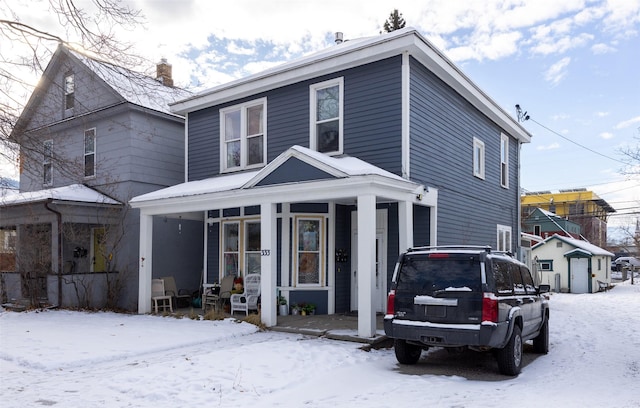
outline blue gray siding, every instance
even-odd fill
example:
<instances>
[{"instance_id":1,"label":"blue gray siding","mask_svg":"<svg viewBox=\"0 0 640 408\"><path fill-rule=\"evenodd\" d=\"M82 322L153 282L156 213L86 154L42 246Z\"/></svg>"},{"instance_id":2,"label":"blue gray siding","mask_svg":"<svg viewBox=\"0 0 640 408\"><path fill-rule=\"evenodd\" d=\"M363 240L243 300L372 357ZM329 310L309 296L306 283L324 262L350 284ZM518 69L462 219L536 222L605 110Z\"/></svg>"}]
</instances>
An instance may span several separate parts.
<instances>
[{"instance_id":1,"label":"blue gray siding","mask_svg":"<svg viewBox=\"0 0 640 408\"><path fill-rule=\"evenodd\" d=\"M517 244L516 239L518 224L517 203L519 199L517 181L518 145L514 139L510 139L510 185L508 189L500 187L500 151L501 129L487 118L419 63L411 59L410 103L411 107L410 139L410 162L412 179L429 186L433 186L439 189L438 216L438 244L496 245L496 224L512 225L513 249ZM474 136L485 142L485 180L473 176L473 162L472 149Z\"/></svg>"}]
</instances>

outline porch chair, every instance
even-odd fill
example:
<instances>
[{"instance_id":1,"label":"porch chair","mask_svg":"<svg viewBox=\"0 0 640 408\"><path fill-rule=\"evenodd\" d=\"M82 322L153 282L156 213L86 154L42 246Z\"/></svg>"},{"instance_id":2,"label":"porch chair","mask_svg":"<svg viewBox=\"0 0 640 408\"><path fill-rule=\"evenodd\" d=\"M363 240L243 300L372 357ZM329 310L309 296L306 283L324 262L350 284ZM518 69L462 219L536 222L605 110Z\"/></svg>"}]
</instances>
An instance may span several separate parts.
<instances>
[{"instance_id":1,"label":"porch chair","mask_svg":"<svg viewBox=\"0 0 640 408\"><path fill-rule=\"evenodd\" d=\"M244 311L248 317L249 310L258 310L258 302L260 297L261 287L259 274L249 274L244 277L244 292L241 294L232 294L230 298L231 306L231 315L233 315L235 311Z\"/></svg>"},{"instance_id":2,"label":"porch chair","mask_svg":"<svg viewBox=\"0 0 640 408\"><path fill-rule=\"evenodd\" d=\"M202 306L204 311L206 312L208 306L212 306L216 311L220 307L224 306L224 303L230 299L231 291L233 288L233 283L235 278L232 274L224 277L216 291L213 290L216 284L203 284L203 298Z\"/></svg>"},{"instance_id":3,"label":"porch chair","mask_svg":"<svg viewBox=\"0 0 640 408\"><path fill-rule=\"evenodd\" d=\"M170 295L166 295L165 290L165 285L163 279L152 279L152 299L154 306L155 313L158 313L158 309L160 308L164 311L168 308L171 313L173 312L172 303L172 299Z\"/></svg>"},{"instance_id":4,"label":"porch chair","mask_svg":"<svg viewBox=\"0 0 640 408\"><path fill-rule=\"evenodd\" d=\"M188 307L191 303L192 297L189 291L184 289L178 290L175 280L173 276L169 276L161 278L164 282L165 290L165 294L171 296L173 305L177 308L182 304L187 305L183 307Z\"/></svg>"}]
</instances>

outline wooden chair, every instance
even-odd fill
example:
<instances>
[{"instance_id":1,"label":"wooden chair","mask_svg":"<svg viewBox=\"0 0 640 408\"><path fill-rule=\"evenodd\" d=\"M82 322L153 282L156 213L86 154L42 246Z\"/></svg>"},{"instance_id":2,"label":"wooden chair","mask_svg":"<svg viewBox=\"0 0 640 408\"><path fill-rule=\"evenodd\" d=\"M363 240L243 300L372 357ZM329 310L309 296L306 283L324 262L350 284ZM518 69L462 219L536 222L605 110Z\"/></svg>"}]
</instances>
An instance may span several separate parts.
<instances>
[{"instance_id":1,"label":"wooden chair","mask_svg":"<svg viewBox=\"0 0 640 408\"><path fill-rule=\"evenodd\" d=\"M232 294L230 299L231 305L231 315L233 315L235 311L244 311L248 317L249 310L258 310L258 302L260 297L261 287L259 274L247 274L244 279L244 292L241 294Z\"/></svg>"},{"instance_id":2,"label":"wooden chair","mask_svg":"<svg viewBox=\"0 0 640 408\"><path fill-rule=\"evenodd\" d=\"M154 306L155 313L158 313L159 308L164 311L168 309L172 314L173 310L172 303L172 298L170 295L166 295L165 290L164 279L152 279L152 299Z\"/></svg>"}]
</instances>

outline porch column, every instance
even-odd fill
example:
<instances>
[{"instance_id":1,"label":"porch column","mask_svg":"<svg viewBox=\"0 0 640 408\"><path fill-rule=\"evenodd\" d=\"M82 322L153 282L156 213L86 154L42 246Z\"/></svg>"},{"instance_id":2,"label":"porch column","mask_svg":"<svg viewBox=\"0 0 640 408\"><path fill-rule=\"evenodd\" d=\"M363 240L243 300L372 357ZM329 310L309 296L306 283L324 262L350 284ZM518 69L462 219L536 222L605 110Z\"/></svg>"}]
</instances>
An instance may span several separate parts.
<instances>
[{"instance_id":1,"label":"porch column","mask_svg":"<svg viewBox=\"0 0 640 408\"><path fill-rule=\"evenodd\" d=\"M399 248L400 254L413 246L413 203L410 201L403 201L398 203L398 213L399 235Z\"/></svg>"},{"instance_id":2,"label":"porch column","mask_svg":"<svg viewBox=\"0 0 640 408\"><path fill-rule=\"evenodd\" d=\"M275 203L261 203L261 251L262 255L261 260L261 318L263 323L269 327L277 325L277 304L276 300L277 294L277 258L276 254L277 246L277 207Z\"/></svg>"},{"instance_id":3,"label":"porch column","mask_svg":"<svg viewBox=\"0 0 640 408\"><path fill-rule=\"evenodd\" d=\"M357 271L358 291L358 336L363 337L374 337L376 329L376 320L374 302L375 280L376 226L376 197L372 194L366 194L357 197L358 237L357 247L358 253Z\"/></svg>"},{"instance_id":4,"label":"porch column","mask_svg":"<svg viewBox=\"0 0 640 408\"><path fill-rule=\"evenodd\" d=\"M151 313L151 291L152 269L152 247L153 225L153 216L141 213L140 217L139 260L139 285L138 314Z\"/></svg>"},{"instance_id":5,"label":"porch column","mask_svg":"<svg viewBox=\"0 0 640 408\"><path fill-rule=\"evenodd\" d=\"M437 240L437 206L433 206L431 207L430 208L430 241L429 245L432 246L436 246L438 245Z\"/></svg>"}]
</instances>

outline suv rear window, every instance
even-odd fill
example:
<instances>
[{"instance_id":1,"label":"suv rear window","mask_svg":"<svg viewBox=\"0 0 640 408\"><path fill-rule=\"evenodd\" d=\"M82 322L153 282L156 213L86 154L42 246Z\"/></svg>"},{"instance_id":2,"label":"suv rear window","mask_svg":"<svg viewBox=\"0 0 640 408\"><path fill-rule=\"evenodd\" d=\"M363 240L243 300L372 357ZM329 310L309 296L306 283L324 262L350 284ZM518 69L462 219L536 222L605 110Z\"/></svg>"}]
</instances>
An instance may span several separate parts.
<instances>
[{"instance_id":1,"label":"suv rear window","mask_svg":"<svg viewBox=\"0 0 640 408\"><path fill-rule=\"evenodd\" d=\"M433 296L445 292L453 291L458 292L481 292L481 273L479 257L467 254L430 254L412 254L404 257L397 283L398 290L402 290L417 294Z\"/></svg>"}]
</instances>

